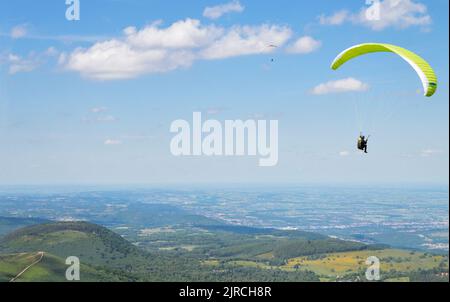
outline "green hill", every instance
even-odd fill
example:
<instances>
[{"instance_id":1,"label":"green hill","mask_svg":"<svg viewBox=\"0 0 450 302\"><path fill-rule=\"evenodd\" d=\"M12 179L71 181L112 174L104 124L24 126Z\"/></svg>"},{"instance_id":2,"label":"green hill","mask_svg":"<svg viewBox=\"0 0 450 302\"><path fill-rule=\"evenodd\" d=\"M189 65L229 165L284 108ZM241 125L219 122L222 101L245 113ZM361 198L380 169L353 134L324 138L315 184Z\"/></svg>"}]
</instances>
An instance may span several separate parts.
<instances>
[{"instance_id":1,"label":"green hill","mask_svg":"<svg viewBox=\"0 0 450 302\"><path fill-rule=\"evenodd\" d=\"M37 252L38 253L24 253L0 255L0 282L66 282L65 275L67 267L64 259L50 254ZM86 282L94 281L109 282L120 281L124 280L123 276L112 272L82 264L80 269L81 275L81 281Z\"/></svg>"},{"instance_id":2,"label":"green hill","mask_svg":"<svg viewBox=\"0 0 450 302\"><path fill-rule=\"evenodd\" d=\"M44 251L64 259L71 256L75 256L79 258L82 263L98 266L105 266L115 269L126 269L133 272L133 266L139 265L141 262L145 262L144 253L117 234L103 227L85 222L57 222L55 223L48 223L25 227L15 231L3 237L0 241L0 253L24 253L38 251Z\"/></svg>"},{"instance_id":3,"label":"green hill","mask_svg":"<svg viewBox=\"0 0 450 302\"><path fill-rule=\"evenodd\" d=\"M38 251L43 251L47 255L54 255L55 263L62 264L53 266L59 275L56 279L60 278L61 272L57 267L64 266L64 272L67 267L64 262L67 257L74 256L78 257L81 263L87 267L89 271L93 271L92 278L97 281L116 279L124 281L156 281L169 279L175 274L175 269L179 268L182 263L144 252L117 234L101 226L85 222L54 222L25 227L9 234L0 239L0 254L17 254L21 253L34 254ZM109 271L106 277L95 272ZM18 266L24 266L20 260ZM174 271L169 271L172 266ZM183 276L182 273L176 276ZM111 275L116 276L112 279Z\"/></svg>"}]
</instances>

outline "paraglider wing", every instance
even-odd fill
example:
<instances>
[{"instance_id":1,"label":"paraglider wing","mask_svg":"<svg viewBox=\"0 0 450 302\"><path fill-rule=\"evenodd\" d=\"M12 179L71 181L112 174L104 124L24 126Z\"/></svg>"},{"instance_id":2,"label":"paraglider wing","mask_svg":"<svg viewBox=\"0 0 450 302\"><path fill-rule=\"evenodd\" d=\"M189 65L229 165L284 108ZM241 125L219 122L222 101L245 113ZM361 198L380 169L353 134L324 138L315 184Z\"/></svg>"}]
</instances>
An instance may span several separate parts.
<instances>
[{"instance_id":1,"label":"paraglider wing","mask_svg":"<svg viewBox=\"0 0 450 302\"><path fill-rule=\"evenodd\" d=\"M341 53L333 62L331 68L335 71L348 61L360 56L371 53L384 52L389 52L397 54L411 65L419 76L422 82L425 96L429 97L433 96L437 89L438 80L434 71L430 65L422 58L416 54L408 50L398 46L388 44L372 43L367 43L354 46Z\"/></svg>"}]
</instances>

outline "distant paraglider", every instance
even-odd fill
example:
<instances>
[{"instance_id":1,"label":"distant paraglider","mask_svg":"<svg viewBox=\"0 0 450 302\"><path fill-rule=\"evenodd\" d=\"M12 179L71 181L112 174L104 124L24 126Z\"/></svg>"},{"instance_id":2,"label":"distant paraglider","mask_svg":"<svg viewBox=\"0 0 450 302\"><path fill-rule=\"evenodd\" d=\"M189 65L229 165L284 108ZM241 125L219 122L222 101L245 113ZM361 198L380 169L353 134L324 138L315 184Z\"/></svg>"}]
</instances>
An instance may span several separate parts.
<instances>
[{"instance_id":1,"label":"distant paraglider","mask_svg":"<svg viewBox=\"0 0 450 302\"><path fill-rule=\"evenodd\" d=\"M279 47L278 46L274 44L269 44L268 47L269 48L275 49ZM276 61L275 60L272 56L271 61L272 63Z\"/></svg>"},{"instance_id":2,"label":"distant paraglider","mask_svg":"<svg viewBox=\"0 0 450 302\"><path fill-rule=\"evenodd\" d=\"M363 134L360 134L359 138L358 139L357 148L367 154L368 152L368 143L369 137L366 138Z\"/></svg>"}]
</instances>

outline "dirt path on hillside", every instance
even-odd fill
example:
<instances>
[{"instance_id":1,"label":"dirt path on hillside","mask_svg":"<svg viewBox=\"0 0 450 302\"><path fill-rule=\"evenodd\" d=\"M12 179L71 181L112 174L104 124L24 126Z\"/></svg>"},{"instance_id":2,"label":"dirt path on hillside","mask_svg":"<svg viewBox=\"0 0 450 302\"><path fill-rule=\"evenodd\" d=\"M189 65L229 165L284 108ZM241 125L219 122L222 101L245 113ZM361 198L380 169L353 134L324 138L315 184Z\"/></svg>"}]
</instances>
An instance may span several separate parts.
<instances>
[{"instance_id":1,"label":"dirt path on hillside","mask_svg":"<svg viewBox=\"0 0 450 302\"><path fill-rule=\"evenodd\" d=\"M12 282L14 282L19 278L28 270L42 261L43 258L45 253L43 252L38 252L37 255L39 255L39 259L35 261L31 264L29 265L25 268L18 274L13 278L9 281Z\"/></svg>"}]
</instances>

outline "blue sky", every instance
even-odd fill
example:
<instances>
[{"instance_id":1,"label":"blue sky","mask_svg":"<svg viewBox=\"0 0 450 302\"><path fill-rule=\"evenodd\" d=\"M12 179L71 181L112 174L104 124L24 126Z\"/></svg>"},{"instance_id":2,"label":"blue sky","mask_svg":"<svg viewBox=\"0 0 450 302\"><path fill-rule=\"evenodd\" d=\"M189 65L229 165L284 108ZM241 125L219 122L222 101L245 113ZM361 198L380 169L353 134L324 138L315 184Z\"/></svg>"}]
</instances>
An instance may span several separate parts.
<instances>
[{"instance_id":1,"label":"blue sky","mask_svg":"<svg viewBox=\"0 0 450 302\"><path fill-rule=\"evenodd\" d=\"M449 70L448 0L419 0L381 1L381 21L371 22L361 17L361 10L367 7L364 1L267 1L243 0L239 2L207 1L81 0L81 20L69 22L65 18L65 0L33 1L18 0L0 3L0 184L36 184L249 183L448 183ZM257 158L174 158L169 151L171 121L178 119L191 120L193 111L202 111L204 115L217 120L259 118L280 120L280 146L279 165L271 168L258 167ZM421 55L433 66L439 78L439 91L429 101L420 94L421 85L417 76L407 64L395 55L383 54L367 56L349 63L338 71L330 71L330 63L339 52L353 45L366 42L382 42L403 46ZM321 84L350 78L358 81L354 91L338 92L329 89L318 96L313 89ZM355 140L360 130L371 133L370 155L363 156L355 151Z\"/></svg>"}]
</instances>

